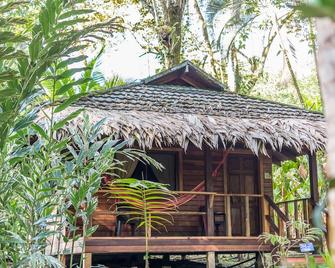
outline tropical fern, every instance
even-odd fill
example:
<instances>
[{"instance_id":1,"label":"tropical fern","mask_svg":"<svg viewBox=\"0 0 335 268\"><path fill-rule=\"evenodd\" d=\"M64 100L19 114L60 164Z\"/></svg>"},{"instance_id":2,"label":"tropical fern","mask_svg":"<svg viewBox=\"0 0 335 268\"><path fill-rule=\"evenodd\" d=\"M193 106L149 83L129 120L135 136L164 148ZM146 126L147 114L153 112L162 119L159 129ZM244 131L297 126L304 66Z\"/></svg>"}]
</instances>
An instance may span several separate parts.
<instances>
[{"instance_id":1,"label":"tropical fern","mask_svg":"<svg viewBox=\"0 0 335 268\"><path fill-rule=\"evenodd\" d=\"M145 180L139 180L131 178L127 179L117 179L111 182L108 188L110 195L114 200L115 198L116 212L128 215L130 216L128 222L136 222L138 228L144 227L145 235L145 244L146 256L145 254L146 268L149 264L148 254L149 254L148 242L152 229L158 231L163 227L166 231L166 224L173 224L173 218L170 211L176 210L176 198L173 192L169 191L166 185Z\"/></svg>"}]
</instances>

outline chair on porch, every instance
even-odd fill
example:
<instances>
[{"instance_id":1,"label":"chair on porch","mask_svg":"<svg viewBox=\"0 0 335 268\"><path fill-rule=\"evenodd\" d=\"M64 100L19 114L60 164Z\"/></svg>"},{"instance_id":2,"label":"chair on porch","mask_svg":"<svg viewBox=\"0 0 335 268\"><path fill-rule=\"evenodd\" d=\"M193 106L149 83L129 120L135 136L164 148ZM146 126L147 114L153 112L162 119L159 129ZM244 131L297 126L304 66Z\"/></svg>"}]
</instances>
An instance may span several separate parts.
<instances>
[{"instance_id":1,"label":"chair on porch","mask_svg":"<svg viewBox=\"0 0 335 268\"><path fill-rule=\"evenodd\" d=\"M218 211L214 211L214 220L215 232L215 236L220 236L220 227L222 227L225 233L226 215L226 213L224 212ZM201 215L201 223L202 231L201 229L202 235L207 235L207 216L205 215ZM202 212L206 211L206 208L203 206L201 206L199 211Z\"/></svg>"}]
</instances>

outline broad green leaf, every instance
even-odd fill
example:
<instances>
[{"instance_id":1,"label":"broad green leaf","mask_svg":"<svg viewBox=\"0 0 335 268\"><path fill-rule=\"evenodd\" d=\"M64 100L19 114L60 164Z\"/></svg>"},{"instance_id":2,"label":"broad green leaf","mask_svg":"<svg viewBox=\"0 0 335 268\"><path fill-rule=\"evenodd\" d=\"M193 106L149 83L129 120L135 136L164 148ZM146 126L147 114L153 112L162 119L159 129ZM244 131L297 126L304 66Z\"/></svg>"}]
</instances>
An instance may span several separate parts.
<instances>
[{"instance_id":1,"label":"broad green leaf","mask_svg":"<svg viewBox=\"0 0 335 268\"><path fill-rule=\"evenodd\" d=\"M42 45L42 39L41 34L39 31L34 37L29 46L29 54L31 58L32 61L35 61L37 58L40 52Z\"/></svg>"},{"instance_id":2,"label":"broad green leaf","mask_svg":"<svg viewBox=\"0 0 335 268\"><path fill-rule=\"evenodd\" d=\"M31 3L28 1L12 1L14 2L10 2L4 5L0 5L0 13L4 13L15 10L17 8L20 6Z\"/></svg>"},{"instance_id":3,"label":"broad green leaf","mask_svg":"<svg viewBox=\"0 0 335 268\"><path fill-rule=\"evenodd\" d=\"M80 56L68 58L69 59L64 60L57 65L57 69L61 69L68 66L69 65L75 63L80 62L88 58L87 57L86 55L80 55Z\"/></svg>"},{"instance_id":4,"label":"broad green leaf","mask_svg":"<svg viewBox=\"0 0 335 268\"><path fill-rule=\"evenodd\" d=\"M66 124L70 122L70 121L78 116L84 109L78 109L77 111L73 112L67 116L62 120L61 120L58 122L53 126L53 130L55 131L61 128Z\"/></svg>"},{"instance_id":5,"label":"broad green leaf","mask_svg":"<svg viewBox=\"0 0 335 268\"><path fill-rule=\"evenodd\" d=\"M28 126L33 123L33 122L37 117L37 110L35 110L23 118L18 122L14 125L13 131L16 132Z\"/></svg>"},{"instance_id":6,"label":"broad green leaf","mask_svg":"<svg viewBox=\"0 0 335 268\"><path fill-rule=\"evenodd\" d=\"M42 10L39 15L39 21L42 26L44 36L47 37L48 37L49 33L50 26L49 21L48 11L45 7L43 8L42 9Z\"/></svg>"},{"instance_id":7,"label":"broad green leaf","mask_svg":"<svg viewBox=\"0 0 335 268\"><path fill-rule=\"evenodd\" d=\"M62 79L70 77L79 72L81 72L87 70L87 67L83 67L79 68L72 68L65 71L59 75L57 75L57 79Z\"/></svg>"},{"instance_id":8,"label":"broad green leaf","mask_svg":"<svg viewBox=\"0 0 335 268\"><path fill-rule=\"evenodd\" d=\"M49 138L47 133L46 132L42 127L35 123L33 123L31 127L39 134L45 139L48 139Z\"/></svg>"},{"instance_id":9,"label":"broad green leaf","mask_svg":"<svg viewBox=\"0 0 335 268\"><path fill-rule=\"evenodd\" d=\"M29 39L24 36L22 35L18 35L12 32L7 31L1 32L0 30L0 44L11 43L25 42Z\"/></svg>"},{"instance_id":10,"label":"broad green leaf","mask_svg":"<svg viewBox=\"0 0 335 268\"><path fill-rule=\"evenodd\" d=\"M7 81L17 78L17 72L13 71L3 71L5 72L0 72L0 82Z\"/></svg>"},{"instance_id":11,"label":"broad green leaf","mask_svg":"<svg viewBox=\"0 0 335 268\"><path fill-rule=\"evenodd\" d=\"M62 95L66 93L69 89L73 88L73 86L78 85L84 84L89 82L90 80L90 78L83 78L79 79L75 81L64 85L56 91L56 96Z\"/></svg>"},{"instance_id":12,"label":"broad green leaf","mask_svg":"<svg viewBox=\"0 0 335 268\"><path fill-rule=\"evenodd\" d=\"M60 15L59 18L60 20L68 18L72 16L74 16L88 14L95 12L94 10L90 9L82 9L80 10L74 10L68 11Z\"/></svg>"},{"instance_id":13,"label":"broad green leaf","mask_svg":"<svg viewBox=\"0 0 335 268\"><path fill-rule=\"evenodd\" d=\"M76 19L63 21L57 24L56 29L63 29L70 26L74 26L81 23L88 22L88 19L83 18L80 18Z\"/></svg>"},{"instance_id":14,"label":"broad green leaf","mask_svg":"<svg viewBox=\"0 0 335 268\"><path fill-rule=\"evenodd\" d=\"M84 96L85 95L87 94L80 93L75 95L74 95L67 99L62 103L55 108L54 112L57 113L62 111L67 108L76 101L80 98Z\"/></svg>"},{"instance_id":15,"label":"broad green leaf","mask_svg":"<svg viewBox=\"0 0 335 268\"><path fill-rule=\"evenodd\" d=\"M17 17L9 17L5 18L0 18L0 25L10 24L15 25L19 25L27 23L27 20L23 18Z\"/></svg>"},{"instance_id":16,"label":"broad green leaf","mask_svg":"<svg viewBox=\"0 0 335 268\"><path fill-rule=\"evenodd\" d=\"M77 45L79 46L75 46L71 47L64 52L64 56L67 56L71 54L72 53L80 51L86 48L88 46L86 45Z\"/></svg>"}]
</instances>

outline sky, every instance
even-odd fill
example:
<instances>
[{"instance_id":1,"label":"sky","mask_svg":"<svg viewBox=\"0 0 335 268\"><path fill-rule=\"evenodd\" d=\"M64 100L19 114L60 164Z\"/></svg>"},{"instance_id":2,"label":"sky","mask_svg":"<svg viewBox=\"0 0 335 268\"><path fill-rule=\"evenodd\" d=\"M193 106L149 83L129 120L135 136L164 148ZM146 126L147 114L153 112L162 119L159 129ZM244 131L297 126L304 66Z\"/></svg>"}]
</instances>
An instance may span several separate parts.
<instances>
[{"instance_id":1,"label":"sky","mask_svg":"<svg viewBox=\"0 0 335 268\"><path fill-rule=\"evenodd\" d=\"M155 74L155 70L160 67L159 63L153 55L147 54L143 55L144 51L138 44L132 35L129 33L125 35L125 39L120 43L118 45L107 48L101 60L101 69L106 77L111 77L114 75L118 75L125 80L132 81L148 77L149 76Z\"/></svg>"}]
</instances>

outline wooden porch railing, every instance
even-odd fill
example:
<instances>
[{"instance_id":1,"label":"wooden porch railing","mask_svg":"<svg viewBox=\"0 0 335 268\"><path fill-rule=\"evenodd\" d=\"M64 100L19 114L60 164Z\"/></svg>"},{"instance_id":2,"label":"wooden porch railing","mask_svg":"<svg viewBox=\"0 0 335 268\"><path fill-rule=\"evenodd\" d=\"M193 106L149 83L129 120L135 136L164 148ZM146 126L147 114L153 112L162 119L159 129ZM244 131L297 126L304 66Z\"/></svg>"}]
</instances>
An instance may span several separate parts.
<instances>
[{"instance_id":1,"label":"wooden porch railing","mask_svg":"<svg viewBox=\"0 0 335 268\"><path fill-rule=\"evenodd\" d=\"M289 219L280 209L277 205L272 199L272 198L267 195L264 195L265 205L265 218L269 224L270 226L270 231L274 232L280 235L287 235L286 223L290 220Z\"/></svg>"},{"instance_id":2,"label":"wooden porch railing","mask_svg":"<svg viewBox=\"0 0 335 268\"><path fill-rule=\"evenodd\" d=\"M276 203L277 205L280 209L290 220L299 221L307 223L311 222L310 221L310 215L312 208L312 206L310 202L310 198L303 198L299 199L286 201Z\"/></svg>"},{"instance_id":3,"label":"wooden porch railing","mask_svg":"<svg viewBox=\"0 0 335 268\"><path fill-rule=\"evenodd\" d=\"M311 215L313 208L310 198L304 198L293 200L285 201L276 203L268 196L264 196L265 199L268 204L267 213L266 218L270 225L272 231L273 231L280 235L286 235L291 238L298 238L300 235L296 228L291 228L286 224L291 221L310 223L311 219Z\"/></svg>"},{"instance_id":4,"label":"wooden porch railing","mask_svg":"<svg viewBox=\"0 0 335 268\"><path fill-rule=\"evenodd\" d=\"M243 207L245 216L240 224L242 224L244 232L243 236L247 237L251 237L251 224L254 219L250 218L251 203L251 199L257 199L259 206L259 214L255 215L259 220L263 215L261 209L261 203L263 196L259 194L234 194L211 192L204 192L182 191L175 191L176 195L190 194L194 195L196 200L197 197L204 197L203 201L204 209L206 204L210 205L207 209L192 211L183 209L183 205L175 211L172 211L169 213L175 217L182 216L198 216L203 219L203 222L205 226L205 234L208 236L215 236L215 216L217 213L214 209L216 203L216 198L220 197L223 197L224 202L222 204L225 221L225 236L233 236L233 230L232 226L233 222L233 218L231 206L233 198L237 198L241 201L239 201ZM129 215L129 212L124 213L107 210L100 210L95 213L95 215L112 215L116 216L125 214ZM178 221L175 219L175 225L178 225ZM105 191L99 191L99 193L105 193ZM260 230L260 234L261 232L264 230ZM220 203L223 199L221 198Z\"/></svg>"}]
</instances>

